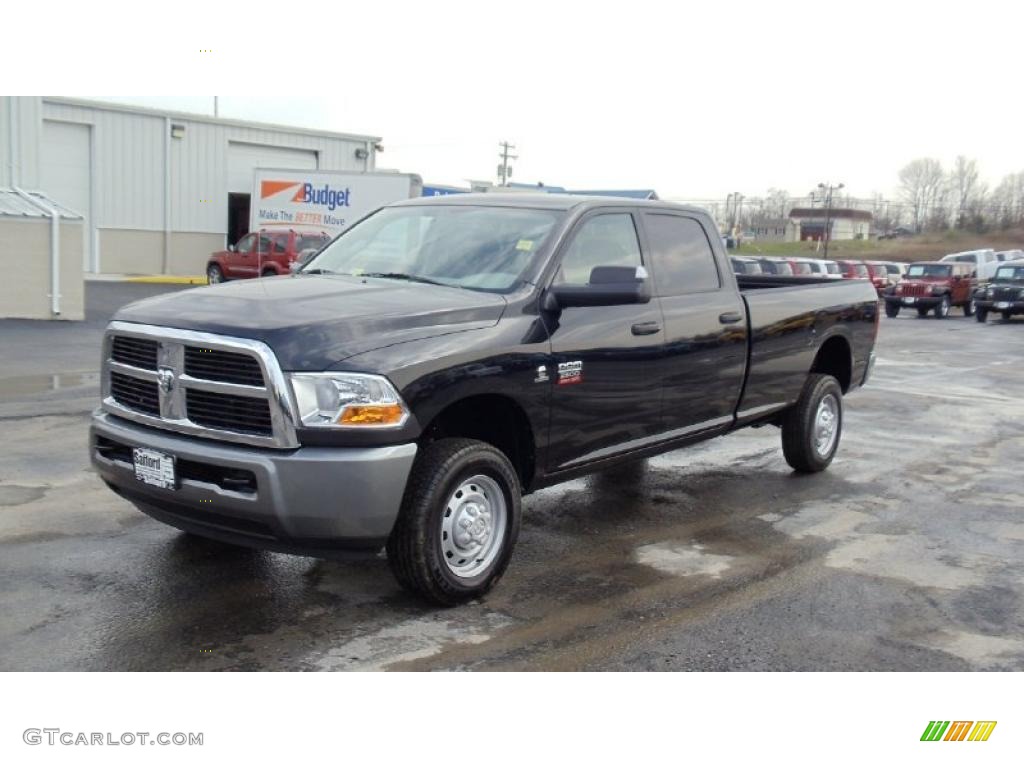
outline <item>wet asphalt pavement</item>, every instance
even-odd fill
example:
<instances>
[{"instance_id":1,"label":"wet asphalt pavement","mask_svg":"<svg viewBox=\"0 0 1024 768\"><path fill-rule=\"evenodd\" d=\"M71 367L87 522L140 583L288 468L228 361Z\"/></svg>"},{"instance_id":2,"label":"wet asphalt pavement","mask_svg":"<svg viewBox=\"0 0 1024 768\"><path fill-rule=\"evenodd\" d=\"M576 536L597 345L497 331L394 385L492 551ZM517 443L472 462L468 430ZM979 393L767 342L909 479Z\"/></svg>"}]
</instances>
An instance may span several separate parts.
<instances>
[{"instance_id":1,"label":"wet asphalt pavement","mask_svg":"<svg viewBox=\"0 0 1024 768\"><path fill-rule=\"evenodd\" d=\"M826 473L797 476L784 464L775 428L751 429L601 476L549 488L525 499L523 528L511 567L492 595L476 603L448 610L426 606L397 589L382 556L339 562L242 550L187 536L147 518L107 490L87 466L87 418L98 397L98 345L104 321L120 302L169 287L90 282L88 321L79 323L0 322L0 670L328 670L361 669L734 670L1022 670L1024 657L1024 320L979 324L956 311L949 319L882 318L878 364L870 385L849 397L839 456Z\"/></svg>"}]
</instances>

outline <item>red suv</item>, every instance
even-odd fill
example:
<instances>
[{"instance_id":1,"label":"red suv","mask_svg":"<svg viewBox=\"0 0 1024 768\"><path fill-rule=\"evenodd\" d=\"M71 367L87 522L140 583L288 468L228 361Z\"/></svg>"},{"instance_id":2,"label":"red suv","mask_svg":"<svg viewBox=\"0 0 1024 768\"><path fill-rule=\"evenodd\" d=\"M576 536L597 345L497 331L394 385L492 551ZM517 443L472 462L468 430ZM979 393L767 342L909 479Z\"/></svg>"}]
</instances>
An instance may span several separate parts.
<instances>
[{"instance_id":1,"label":"red suv","mask_svg":"<svg viewBox=\"0 0 1024 768\"><path fill-rule=\"evenodd\" d=\"M290 266L304 250L320 247L330 240L330 236L324 232L259 230L245 235L234 245L225 250L212 253L206 270L209 283L214 284L228 280L289 274Z\"/></svg>"},{"instance_id":2,"label":"red suv","mask_svg":"<svg viewBox=\"0 0 1024 768\"><path fill-rule=\"evenodd\" d=\"M884 265L871 262L865 262L870 278L879 296L881 296L883 292L889 285L888 271Z\"/></svg>"},{"instance_id":3,"label":"red suv","mask_svg":"<svg viewBox=\"0 0 1024 768\"><path fill-rule=\"evenodd\" d=\"M901 307L914 307L921 318L934 309L935 317L945 318L953 306L963 307L964 316L974 315L974 265L969 263L951 262L918 263L911 264L903 278L884 296L887 317L897 317Z\"/></svg>"}]
</instances>

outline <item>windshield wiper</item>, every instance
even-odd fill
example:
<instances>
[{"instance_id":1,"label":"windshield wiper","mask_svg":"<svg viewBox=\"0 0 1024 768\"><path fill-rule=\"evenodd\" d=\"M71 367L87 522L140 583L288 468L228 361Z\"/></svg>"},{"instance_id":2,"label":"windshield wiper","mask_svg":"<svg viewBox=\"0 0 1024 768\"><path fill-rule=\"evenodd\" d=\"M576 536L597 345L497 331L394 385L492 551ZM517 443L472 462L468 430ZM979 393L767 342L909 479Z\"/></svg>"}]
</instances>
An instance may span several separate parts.
<instances>
[{"instance_id":1,"label":"windshield wiper","mask_svg":"<svg viewBox=\"0 0 1024 768\"><path fill-rule=\"evenodd\" d=\"M404 280L435 285L445 285L445 284L428 278L397 272L365 272L356 276L363 277L393 279Z\"/></svg>"},{"instance_id":2,"label":"windshield wiper","mask_svg":"<svg viewBox=\"0 0 1024 768\"><path fill-rule=\"evenodd\" d=\"M305 269L299 270L299 274L339 274L332 270L325 269L321 268L315 268L313 269Z\"/></svg>"}]
</instances>

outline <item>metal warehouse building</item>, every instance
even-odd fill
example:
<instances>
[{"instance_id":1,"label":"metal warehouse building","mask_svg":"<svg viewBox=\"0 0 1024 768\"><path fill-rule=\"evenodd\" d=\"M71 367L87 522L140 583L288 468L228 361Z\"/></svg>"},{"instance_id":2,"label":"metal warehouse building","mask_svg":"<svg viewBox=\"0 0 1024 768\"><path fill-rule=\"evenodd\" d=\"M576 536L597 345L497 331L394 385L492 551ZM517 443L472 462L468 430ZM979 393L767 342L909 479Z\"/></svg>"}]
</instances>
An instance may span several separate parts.
<instances>
[{"instance_id":1,"label":"metal warehouse building","mask_svg":"<svg viewBox=\"0 0 1024 768\"><path fill-rule=\"evenodd\" d=\"M327 132L59 97L3 97L0 106L0 186L40 192L83 217L83 267L85 272L203 274L209 253L235 241L247 229L253 170L258 167L359 171L373 171L380 137Z\"/></svg>"}]
</instances>

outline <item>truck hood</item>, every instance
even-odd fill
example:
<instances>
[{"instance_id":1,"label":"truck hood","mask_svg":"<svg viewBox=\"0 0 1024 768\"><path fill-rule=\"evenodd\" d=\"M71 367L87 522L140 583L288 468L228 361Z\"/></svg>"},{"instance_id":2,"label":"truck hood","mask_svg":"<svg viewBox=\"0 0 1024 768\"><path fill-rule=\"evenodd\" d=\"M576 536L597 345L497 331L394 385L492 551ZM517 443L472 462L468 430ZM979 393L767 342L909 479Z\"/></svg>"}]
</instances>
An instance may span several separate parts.
<instances>
[{"instance_id":1,"label":"truck hood","mask_svg":"<svg viewBox=\"0 0 1024 768\"><path fill-rule=\"evenodd\" d=\"M392 280L336 275L298 275L264 279L252 279L160 295L129 304L116 313L115 320L186 329L258 340L270 345L285 371L326 370L346 358L388 345L491 326L498 322L507 304L499 295L458 288Z\"/></svg>"}]
</instances>

